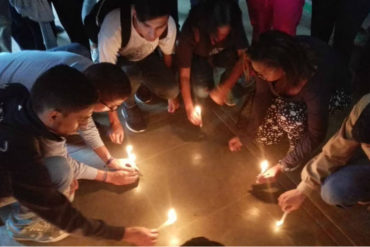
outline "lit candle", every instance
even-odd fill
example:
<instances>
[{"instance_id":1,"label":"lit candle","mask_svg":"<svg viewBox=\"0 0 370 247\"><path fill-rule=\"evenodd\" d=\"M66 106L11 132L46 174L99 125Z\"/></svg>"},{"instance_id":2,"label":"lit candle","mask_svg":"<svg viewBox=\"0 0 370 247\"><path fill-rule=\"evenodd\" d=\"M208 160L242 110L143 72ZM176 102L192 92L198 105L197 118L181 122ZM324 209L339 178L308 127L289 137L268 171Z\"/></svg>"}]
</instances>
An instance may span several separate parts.
<instances>
[{"instance_id":1,"label":"lit candle","mask_svg":"<svg viewBox=\"0 0 370 247\"><path fill-rule=\"evenodd\" d=\"M168 218L166 222L165 222L156 229L160 230L163 229L163 228L168 226L171 225L177 221L177 215L175 209L174 210L173 208L168 211Z\"/></svg>"},{"instance_id":2,"label":"lit candle","mask_svg":"<svg viewBox=\"0 0 370 247\"><path fill-rule=\"evenodd\" d=\"M279 227L283 225L286 218L288 214L288 212L284 212L283 216L282 217L279 221L277 221L275 225L277 226L275 227Z\"/></svg>"},{"instance_id":3,"label":"lit candle","mask_svg":"<svg viewBox=\"0 0 370 247\"><path fill-rule=\"evenodd\" d=\"M197 104L194 108L194 111L196 115L197 116L201 119L201 122L202 120L201 107L198 105ZM200 127L202 127L202 121L201 123Z\"/></svg>"},{"instance_id":4,"label":"lit candle","mask_svg":"<svg viewBox=\"0 0 370 247\"><path fill-rule=\"evenodd\" d=\"M263 160L260 164L261 170L260 174L262 174L267 170L269 166L269 162L267 160Z\"/></svg>"},{"instance_id":5,"label":"lit candle","mask_svg":"<svg viewBox=\"0 0 370 247\"><path fill-rule=\"evenodd\" d=\"M139 175L142 175L139 170L139 169L136 164L136 156L133 152L133 146L131 145L127 145L126 148L126 152L128 156L128 158L129 164L124 164L128 167L132 166L133 168L139 172Z\"/></svg>"}]
</instances>

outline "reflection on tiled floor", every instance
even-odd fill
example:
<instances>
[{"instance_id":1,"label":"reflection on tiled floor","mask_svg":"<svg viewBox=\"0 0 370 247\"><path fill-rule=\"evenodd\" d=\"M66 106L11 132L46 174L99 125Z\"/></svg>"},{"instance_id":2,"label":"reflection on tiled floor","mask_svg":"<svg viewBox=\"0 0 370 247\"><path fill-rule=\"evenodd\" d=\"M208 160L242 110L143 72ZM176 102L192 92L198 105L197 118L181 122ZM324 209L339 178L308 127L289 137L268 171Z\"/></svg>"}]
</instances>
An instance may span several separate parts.
<instances>
[{"instance_id":1,"label":"reflection on tiled floor","mask_svg":"<svg viewBox=\"0 0 370 247\"><path fill-rule=\"evenodd\" d=\"M82 182L74 203L86 216L101 219L115 225L157 227L166 220L166 215L169 208L175 208L179 219L174 225L162 230L159 239L158 245L178 245L193 237L202 236L218 241L226 245L335 245L335 243L315 221L302 210L288 216L286 223L280 231L275 231L274 224L283 214L275 202L273 190L281 192L281 188L257 189L254 193L250 192L258 171L258 159L247 152L232 153L227 150L227 140L233 135L213 112L208 113L204 120L204 125L202 129L192 127L185 119L184 111L180 111L173 115L163 112L149 115L149 127L148 131L142 134L134 135L127 132L126 143L133 144L138 160L138 165L144 175L136 188L118 187L91 181ZM55 245L123 245L118 242L97 241L85 238L69 237ZM88 152L84 146L74 151L73 155L77 158L82 155L86 162ZM113 146L117 156L124 153L124 146Z\"/></svg>"},{"instance_id":2,"label":"reflection on tiled floor","mask_svg":"<svg viewBox=\"0 0 370 247\"><path fill-rule=\"evenodd\" d=\"M175 208L178 215L178 221L173 225L161 231L158 245L178 245L194 237L203 236L227 245L340 245L355 244L356 240L351 242L351 236L346 236L346 232L341 232L340 221L332 223L325 212L320 214L319 206L311 205L289 215L283 228L276 232L273 224L283 215L276 203L276 197L290 185L283 181L288 179L284 177L280 183L270 188L254 186L254 182L259 170L258 163L262 157L247 151L232 153L228 151L227 142L233 135L221 119L226 119L225 112L210 104L204 107L204 126L200 128L191 126L187 121L183 109L174 114L168 114L164 104L144 106L148 122L150 127L144 134L133 134L127 131L124 145L107 144L116 157L123 157L125 144L131 143L138 158L137 162L143 174L137 186L120 187L92 181L82 181L74 202L75 206L87 216L102 219L113 225L140 226L155 228L165 221L168 209ZM126 243L83 238L72 236L54 245L121 245ZM69 146L73 156L98 167L98 160L88 148L79 144ZM265 151L272 160L275 155L284 153L285 144ZM0 231L1 243L6 245L19 244L8 239L2 226ZM360 243L370 243L366 234L360 230ZM359 219L357 226L364 226ZM330 207L332 215L337 212ZM356 227L356 222L352 223L352 227ZM74 139L73 143L80 143ZM29 245L34 243L20 243Z\"/></svg>"},{"instance_id":3,"label":"reflection on tiled floor","mask_svg":"<svg viewBox=\"0 0 370 247\"><path fill-rule=\"evenodd\" d=\"M228 152L227 140L233 136L231 130L233 123L231 119L234 110L214 107L204 109L205 118L203 128L192 127L187 121L183 109L173 115L167 113L165 104L144 106L149 124L148 132L140 134L132 134L127 131L124 145L107 144L116 157L123 157L126 143L132 144L138 159L138 164L143 174L137 186L119 187L92 181L81 181L74 203L86 216L101 219L115 225L157 227L164 222L169 208L175 208L179 219L174 225L161 230L158 245L178 245L193 237L202 236L229 245L369 245L370 218L364 207L342 210L331 207L322 203L319 198L313 198L305 203L302 209L289 215L283 228L276 232L273 224L283 215L276 203L277 196L286 189L293 188L299 177L298 172L288 178L283 176L278 184L270 188L252 186L259 171L258 163L262 157L257 148L235 153ZM73 145L69 147L74 157L96 167L102 167L101 163L94 153L80 143L78 139L72 138ZM127 243L91 239L72 236L53 245L124 245ZM34 242L19 243L9 239L3 226L0 226L0 245L36 245ZM276 159L284 153L286 145L280 145L262 151L272 160ZM309 34L309 17L305 13L298 28L298 34ZM186 15L189 0L179 0L180 22ZM243 10L247 35L252 36L244 0L239 0ZM339 125L345 114L333 118L330 130L332 134Z\"/></svg>"}]
</instances>

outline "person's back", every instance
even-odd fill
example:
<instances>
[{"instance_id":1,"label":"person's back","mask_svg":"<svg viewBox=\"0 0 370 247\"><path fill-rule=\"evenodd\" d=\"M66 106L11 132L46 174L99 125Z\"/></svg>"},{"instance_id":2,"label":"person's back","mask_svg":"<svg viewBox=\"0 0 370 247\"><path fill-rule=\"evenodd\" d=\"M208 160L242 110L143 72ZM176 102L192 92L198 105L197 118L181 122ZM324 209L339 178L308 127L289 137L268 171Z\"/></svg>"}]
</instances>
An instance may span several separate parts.
<instances>
[{"instance_id":1,"label":"person's back","mask_svg":"<svg viewBox=\"0 0 370 247\"><path fill-rule=\"evenodd\" d=\"M92 64L92 60L74 53L62 51L29 51L23 51L12 53L0 53L0 83L17 82L22 82L29 90L32 86L32 85L40 74L45 71L56 65L61 64L69 65L71 67L75 68L80 71L83 71Z\"/></svg>"}]
</instances>

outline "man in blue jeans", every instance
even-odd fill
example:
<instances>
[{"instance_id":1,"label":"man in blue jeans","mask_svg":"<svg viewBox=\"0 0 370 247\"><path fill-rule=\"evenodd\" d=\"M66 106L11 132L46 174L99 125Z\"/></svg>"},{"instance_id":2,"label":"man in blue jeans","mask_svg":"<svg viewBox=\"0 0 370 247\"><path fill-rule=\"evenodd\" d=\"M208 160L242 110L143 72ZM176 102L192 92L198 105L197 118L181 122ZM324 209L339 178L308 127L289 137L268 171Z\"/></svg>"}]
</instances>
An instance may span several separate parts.
<instances>
[{"instance_id":1,"label":"man in blue jeans","mask_svg":"<svg viewBox=\"0 0 370 247\"><path fill-rule=\"evenodd\" d=\"M370 93L360 99L358 103L354 106L350 114L344 121L340 129L327 143L323 148L321 153L307 163L302 172L302 180L296 189L291 190L284 193L279 197L279 204L283 211L290 212L299 208L307 196L312 192L321 187L321 196L324 201L329 204L341 207L348 207L357 204L365 204L370 202L370 101ZM362 158L355 158L357 152L362 153Z\"/></svg>"}]
</instances>

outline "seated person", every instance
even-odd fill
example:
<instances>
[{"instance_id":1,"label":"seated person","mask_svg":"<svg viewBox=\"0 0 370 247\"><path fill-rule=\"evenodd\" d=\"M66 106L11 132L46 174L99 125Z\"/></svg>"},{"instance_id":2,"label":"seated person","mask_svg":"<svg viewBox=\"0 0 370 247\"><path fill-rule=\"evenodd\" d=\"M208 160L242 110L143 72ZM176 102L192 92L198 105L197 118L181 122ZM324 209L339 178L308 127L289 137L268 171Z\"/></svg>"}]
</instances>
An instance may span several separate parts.
<instances>
[{"instance_id":1,"label":"seated person","mask_svg":"<svg viewBox=\"0 0 370 247\"><path fill-rule=\"evenodd\" d=\"M302 172L302 180L296 189L291 190L284 193L279 197L279 204L283 211L290 212L298 209L308 195L321 188L321 198L328 204L343 207L349 207L358 203L363 204L370 202L370 182L369 178L370 174L370 93L361 98L344 121L338 132L326 143L321 152L307 163ZM358 150L360 155L355 156Z\"/></svg>"},{"instance_id":2,"label":"seated person","mask_svg":"<svg viewBox=\"0 0 370 247\"><path fill-rule=\"evenodd\" d=\"M95 105L98 101L98 95L96 90L86 77L80 72L66 65L59 65L48 70L38 78L31 89L31 94L22 84L5 84L0 90L1 113L0 118L0 198L7 196L14 196L23 206L32 211L44 219L34 221L30 218L15 217L13 222L10 218L5 226L15 239L24 240L32 240L42 242L53 242L64 238L69 235L63 231L88 236L121 241L124 240L137 245L153 245L157 236L157 232L142 227L122 227L110 226L100 220L88 219L72 206L68 199L73 197L73 191L76 187L67 180L74 180L72 168L64 157L56 156L46 159L42 153L42 139L63 142L63 137L73 134L80 129L87 126ZM12 224L20 221L18 225Z\"/></svg>"},{"instance_id":3,"label":"seated person","mask_svg":"<svg viewBox=\"0 0 370 247\"><path fill-rule=\"evenodd\" d=\"M250 114L247 120L239 122L239 137L232 138L229 142L230 151L238 151L243 145L249 145L254 141L267 145L276 144L287 134L289 142L289 151L277 164L258 177L257 182L262 183L274 180L281 171L291 171L303 164L310 158L314 150L324 140L327 130L329 111L337 109L341 106L348 105L350 100L343 90L349 87L349 75L347 67L331 47L317 39L307 36L300 36L294 37L278 31L268 31L261 35L259 40L248 49L247 56L249 61L245 62L256 81L256 91L252 99L252 105Z\"/></svg>"},{"instance_id":4,"label":"seated person","mask_svg":"<svg viewBox=\"0 0 370 247\"><path fill-rule=\"evenodd\" d=\"M130 85L126 75L122 72L118 71L116 67L112 65L93 65L92 61L82 56L72 53L64 51L23 51L12 53L0 53L0 83L6 83L15 82L20 83L30 90L38 76L52 67L63 63L80 71L84 71L99 92L100 102L94 107L94 112L111 111L109 108L117 108L130 94ZM118 160L113 158L103 142L92 118L91 118L87 129L79 131L80 135L85 141L95 152L105 164L109 163L109 166L113 168L119 168L119 164ZM109 136L113 143L123 143L124 133L121 124L110 125ZM92 178L96 172L90 172ZM59 150L63 153L65 148ZM52 150L57 150L54 146ZM93 168L85 167L92 170ZM64 147L64 144L59 146Z\"/></svg>"},{"instance_id":5,"label":"seated person","mask_svg":"<svg viewBox=\"0 0 370 247\"><path fill-rule=\"evenodd\" d=\"M243 71L242 63L237 63L239 57L243 55L248 43L243 27L241 10L236 2L231 0L208 0L199 4L192 8L182 28L179 38L179 43L176 51L177 63L180 77L181 91L188 119L193 125L201 126L201 117L195 113L192 93L199 98L207 98L210 91L211 97L217 104L223 105L225 102L232 106L234 103L227 100L228 94L235 84L241 75ZM219 86L215 88L215 83L214 74L215 68L222 68L224 72L220 80L216 80L216 84L220 82Z\"/></svg>"},{"instance_id":6,"label":"seated person","mask_svg":"<svg viewBox=\"0 0 370 247\"><path fill-rule=\"evenodd\" d=\"M99 62L107 62L120 65L127 74L130 80L132 87L132 94L124 104L122 109L122 113L126 121L126 127L131 131L137 133L145 131L147 125L141 111L135 102L135 99L143 103L148 103L151 99L151 93L168 100L168 112L174 112L179 106L177 96L179 92L178 85L174 74L172 70L172 55L174 51L177 31L175 22L170 15L171 9L169 2L170 0L135 0L132 5L126 8L116 9L110 12L105 16L98 35ZM110 118L113 125L120 124L117 112L110 112Z\"/></svg>"}]
</instances>

